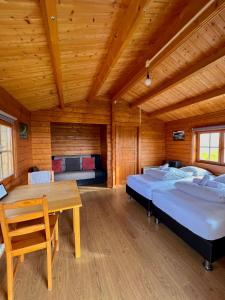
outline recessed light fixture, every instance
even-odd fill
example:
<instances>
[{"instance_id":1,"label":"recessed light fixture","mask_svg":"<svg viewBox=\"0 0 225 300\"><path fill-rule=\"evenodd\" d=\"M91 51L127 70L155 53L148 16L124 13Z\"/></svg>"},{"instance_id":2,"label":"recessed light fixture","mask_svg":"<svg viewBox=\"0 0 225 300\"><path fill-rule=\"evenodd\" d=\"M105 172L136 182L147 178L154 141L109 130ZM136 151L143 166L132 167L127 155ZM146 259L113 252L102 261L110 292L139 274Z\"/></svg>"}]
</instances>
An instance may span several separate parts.
<instances>
[{"instance_id":1,"label":"recessed light fixture","mask_svg":"<svg viewBox=\"0 0 225 300\"><path fill-rule=\"evenodd\" d=\"M152 80L151 80L149 72L150 60L147 60L145 65L147 72L147 73L145 81L145 85L148 87L150 87L152 83Z\"/></svg>"}]
</instances>

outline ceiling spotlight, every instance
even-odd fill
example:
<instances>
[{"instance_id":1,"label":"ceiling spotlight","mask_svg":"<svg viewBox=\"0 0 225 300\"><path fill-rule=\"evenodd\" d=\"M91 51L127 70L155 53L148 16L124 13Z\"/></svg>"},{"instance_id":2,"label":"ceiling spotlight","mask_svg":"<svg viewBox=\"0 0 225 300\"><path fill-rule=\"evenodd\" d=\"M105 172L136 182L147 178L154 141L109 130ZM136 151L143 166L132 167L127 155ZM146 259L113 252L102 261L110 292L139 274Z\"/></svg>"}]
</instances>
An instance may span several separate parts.
<instances>
[{"instance_id":1,"label":"ceiling spotlight","mask_svg":"<svg viewBox=\"0 0 225 300\"><path fill-rule=\"evenodd\" d=\"M145 85L148 87L150 87L152 83L152 80L151 80L149 72L150 60L147 60L145 65L147 72L147 73L145 81Z\"/></svg>"},{"instance_id":2,"label":"ceiling spotlight","mask_svg":"<svg viewBox=\"0 0 225 300\"><path fill-rule=\"evenodd\" d=\"M149 73L147 73L147 76L145 80L145 85L148 87L150 87L152 83L152 81L149 75Z\"/></svg>"}]
</instances>

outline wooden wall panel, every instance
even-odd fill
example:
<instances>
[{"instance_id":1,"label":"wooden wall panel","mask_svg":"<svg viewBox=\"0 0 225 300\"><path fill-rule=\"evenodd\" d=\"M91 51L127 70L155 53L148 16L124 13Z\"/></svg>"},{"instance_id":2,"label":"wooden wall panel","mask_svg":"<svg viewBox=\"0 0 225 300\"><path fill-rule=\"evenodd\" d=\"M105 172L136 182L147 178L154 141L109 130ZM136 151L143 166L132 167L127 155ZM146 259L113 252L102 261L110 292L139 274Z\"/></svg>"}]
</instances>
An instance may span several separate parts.
<instances>
[{"instance_id":1,"label":"wooden wall panel","mask_svg":"<svg viewBox=\"0 0 225 300\"><path fill-rule=\"evenodd\" d=\"M102 126L100 129L100 150L101 154L102 166L106 171L107 169L107 126Z\"/></svg>"},{"instance_id":2,"label":"wooden wall panel","mask_svg":"<svg viewBox=\"0 0 225 300\"><path fill-rule=\"evenodd\" d=\"M30 113L21 105L12 98L4 89L0 88L0 109L5 112L17 118L17 120L14 124L13 130L14 146L15 147L14 164L15 175L11 178L9 180L5 181L7 188L11 188L16 185L21 184L27 184L27 172L32 163L31 146L31 133L29 129L29 134L28 139L21 139L19 136L19 122L23 122L28 124L30 130Z\"/></svg>"},{"instance_id":3,"label":"wooden wall panel","mask_svg":"<svg viewBox=\"0 0 225 300\"><path fill-rule=\"evenodd\" d=\"M116 151L115 147L116 133L116 127L121 125L126 126L134 126L139 128L139 141L138 150L139 154L138 165L138 170L140 173L144 166L149 165L159 165L163 163L165 159L165 132L164 124L162 121L155 119L150 119L145 112L142 111L138 108L131 108L127 103L123 102L116 103L118 104L113 104L112 109L112 152L113 150L112 159L112 170L113 182L115 185L115 167L116 159L115 155Z\"/></svg>"},{"instance_id":4,"label":"wooden wall panel","mask_svg":"<svg viewBox=\"0 0 225 300\"><path fill-rule=\"evenodd\" d=\"M39 121L37 121L32 118L31 121L32 143L32 151L33 165L38 167L41 170L51 170L52 166L51 161L51 139L50 122L48 121L43 120L42 122L41 117Z\"/></svg>"},{"instance_id":5,"label":"wooden wall panel","mask_svg":"<svg viewBox=\"0 0 225 300\"><path fill-rule=\"evenodd\" d=\"M193 164L207 169L211 171L219 174L221 173L225 173L225 166L220 166L209 164L197 163L192 160L194 156L192 150L193 149L192 144L193 137L192 128L210 125L225 124L225 111L221 111L223 112L219 112L200 116L166 123L166 159L175 159L180 160L186 165ZM173 141L172 136L172 131L183 130L185 131L185 141Z\"/></svg>"},{"instance_id":6,"label":"wooden wall panel","mask_svg":"<svg viewBox=\"0 0 225 300\"><path fill-rule=\"evenodd\" d=\"M51 126L51 135L52 155L56 156L59 155L70 155L91 154L101 154L101 144L100 135L101 125L76 124L54 123Z\"/></svg>"},{"instance_id":7,"label":"wooden wall panel","mask_svg":"<svg viewBox=\"0 0 225 300\"><path fill-rule=\"evenodd\" d=\"M112 165L112 139L111 124L109 125L107 125L107 130L106 135L107 133L107 185L108 187L112 187L113 185Z\"/></svg>"},{"instance_id":8,"label":"wooden wall panel","mask_svg":"<svg viewBox=\"0 0 225 300\"><path fill-rule=\"evenodd\" d=\"M33 164L42 169L46 170L51 169L51 158L52 154L51 139L51 131L50 124L55 122L60 123L83 124L102 125L106 125L107 129L107 158L103 157L105 161L103 166L107 166L108 180L107 186L112 187L112 177L111 172L112 168L111 161L111 124L110 126L111 118L111 105L105 101L97 102L91 103L87 103L81 102L66 106L63 111L59 109L38 111L31 114L32 128L32 146Z\"/></svg>"},{"instance_id":9,"label":"wooden wall panel","mask_svg":"<svg viewBox=\"0 0 225 300\"><path fill-rule=\"evenodd\" d=\"M118 103L113 106L113 113L111 110L111 105L106 102L82 103L79 106L78 103L68 106L62 111L58 109L32 112L31 116L32 126L32 142L33 164L42 169L51 169L51 157L52 153L51 144L51 137L50 124L55 122L60 123L83 124L96 124L106 125L107 129L107 133L101 133L101 139L106 135L107 145L105 142L101 143L101 148L100 150L103 154L103 161L105 168L107 165L108 181L108 185L109 187L113 185L113 181L115 168L115 162L114 158L115 152L114 145L115 141L113 133L115 126L134 126L139 127L140 134L139 139L140 152L139 159L139 171L146 165L152 165L161 164L165 158L165 154L164 123L160 121L149 119L145 113L141 112L139 108L135 108L131 109L126 103ZM53 154L58 155L55 151L57 149L53 149Z\"/></svg>"},{"instance_id":10,"label":"wooden wall panel","mask_svg":"<svg viewBox=\"0 0 225 300\"><path fill-rule=\"evenodd\" d=\"M140 128L140 142L141 140L140 155L141 159L140 160L140 166L141 170L144 166L152 165L153 166L162 164L165 159L165 127L164 123L159 120L155 119L152 119L148 118L146 114L142 112L142 124Z\"/></svg>"}]
</instances>

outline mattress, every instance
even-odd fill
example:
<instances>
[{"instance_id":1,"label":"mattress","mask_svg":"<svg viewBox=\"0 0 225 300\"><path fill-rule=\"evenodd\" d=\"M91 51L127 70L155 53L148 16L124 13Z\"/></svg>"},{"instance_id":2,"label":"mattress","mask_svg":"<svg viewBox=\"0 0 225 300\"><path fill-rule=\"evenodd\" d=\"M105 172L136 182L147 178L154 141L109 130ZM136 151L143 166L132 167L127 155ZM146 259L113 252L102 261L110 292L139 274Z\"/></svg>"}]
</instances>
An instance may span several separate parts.
<instances>
[{"instance_id":1,"label":"mattress","mask_svg":"<svg viewBox=\"0 0 225 300\"><path fill-rule=\"evenodd\" d=\"M207 240L213 241L220 238L225 237L225 204L210 202L189 195L174 188L173 188L162 191L158 190L154 190L153 195L153 204L176 221L197 235Z\"/></svg>"},{"instance_id":2,"label":"mattress","mask_svg":"<svg viewBox=\"0 0 225 300\"><path fill-rule=\"evenodd\" d=\"M165 190L174 187L175 183L179 180L160 180L151 176L152 175L146 174L143 174L139 175L132 175L128 176L127 185L141 195L146 198L150 200L152 200L152 194L155 189ZM191 178L180 179L183 180L188 180L192 181L194 177L189 177Z\"/></svg>"}]
</instances>

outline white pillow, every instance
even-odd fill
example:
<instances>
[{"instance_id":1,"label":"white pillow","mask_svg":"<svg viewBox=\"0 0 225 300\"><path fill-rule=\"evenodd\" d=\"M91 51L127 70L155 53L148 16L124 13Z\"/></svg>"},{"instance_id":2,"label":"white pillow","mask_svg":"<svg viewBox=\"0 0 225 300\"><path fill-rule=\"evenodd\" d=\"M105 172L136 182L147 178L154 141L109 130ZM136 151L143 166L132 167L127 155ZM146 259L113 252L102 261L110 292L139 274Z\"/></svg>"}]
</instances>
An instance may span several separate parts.
<instances>
[{"instance_id":1,"label":"white pillow","mask_svg":"<svg viewBox=\"0 0 225 300\"><path fill-rule=\"evenodd\" d=\"M221 182L219 183L224 183L225 185L225 174L224 174L222 175L221 175L215 178L214 181Z\"/></svg>"},{"instance_id":2,"label":"white pillow","mask_svg":"<svg viewBox=\"0 0 225 300\"><path fill-rule=\"evenodd\" d=\"M193 174L193 176L201 176L208 175L212 174L212 173L202 168L197 167L193 166L185 166L187 167L182 167L181 170L183 170L185 172L192 172Z\"/></svg>"},{"instance_id":3,"label":"white pillow","mask_svg":"<svg viewBox=\"0 0 225 300\"><path fill-rule=\"evenodd\" d=\"M168 170L169 168L169 164L167 163L159 167L160 170Z\"/></svg>"}]
</instances>

